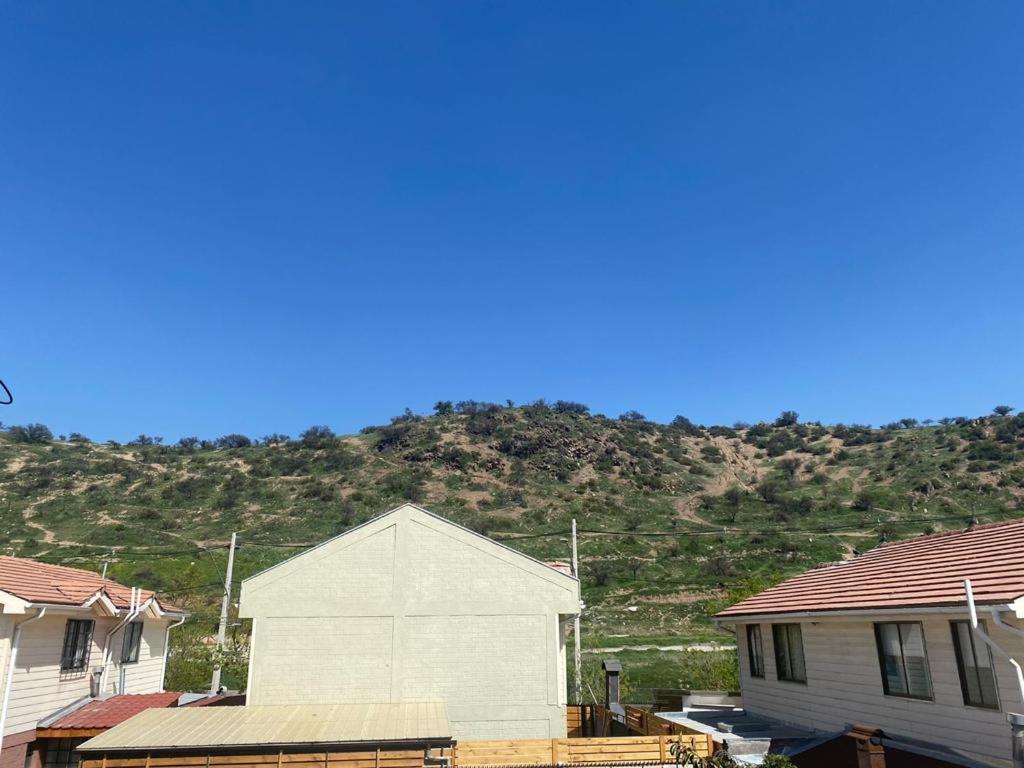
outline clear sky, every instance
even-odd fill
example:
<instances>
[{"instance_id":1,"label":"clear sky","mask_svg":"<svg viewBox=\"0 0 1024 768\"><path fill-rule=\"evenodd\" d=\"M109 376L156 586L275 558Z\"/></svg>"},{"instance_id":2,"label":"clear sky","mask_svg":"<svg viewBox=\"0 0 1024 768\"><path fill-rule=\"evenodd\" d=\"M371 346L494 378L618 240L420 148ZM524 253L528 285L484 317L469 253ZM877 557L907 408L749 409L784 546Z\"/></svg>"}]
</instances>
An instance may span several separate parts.
<instances>
[{"instance_id":1,"label":"clear sky","mask_svg":"<svg viewBox=\"0 0 1024 768\"><path fill-rule=\"evenodd\" d=\"M1024 4L944 2L425 2L0 3L0 375L14 390L16 405L0 409L5 424L38 421L95 438L297 432L315 422L346 432L443 399L575 399L611 416L632 408L660 421L681 413L706 424L756 421L792 407L808 419L857 422L979 414L1002 402L1024 407Z\"/></svg>"}]
</instances>

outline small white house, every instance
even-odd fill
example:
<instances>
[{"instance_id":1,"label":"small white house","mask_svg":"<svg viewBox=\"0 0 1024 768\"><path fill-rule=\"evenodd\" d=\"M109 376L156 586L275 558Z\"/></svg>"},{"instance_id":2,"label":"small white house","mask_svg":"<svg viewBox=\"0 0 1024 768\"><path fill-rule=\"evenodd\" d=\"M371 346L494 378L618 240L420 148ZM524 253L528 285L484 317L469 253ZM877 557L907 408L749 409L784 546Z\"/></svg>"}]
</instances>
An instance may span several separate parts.
<instances>
[{"instance_id":1,"label":"small white house","mask_svg":"<svg viewBox=\"0 0 1024 768\"><path fill-rule=\"evenodd\" d=\"M851 560L821 566L734 605L716 616L716 623L736 630L744 708L751 713L824 732L838 732L856 723L876 727L887 733L951 750L968 760L997 765L1011 765L1011 714L1024 713L1022 682L1006 654L1024 665L1024 521L974 527L962 532L943 533L880 546ZM979 620L977 630L972 629L964 583L971 580Z\"/></svg>"},{"instance_id":2,"label":"small white house","mask_svg":"<svg viewBox=\"0 0 1024 768\"><path fill-rule=\"evenodd\" d=\"M242 582L239 615L253 619L247 705L442 702L446 705L455 738L549 738L566 736L566 677L565 638L573 616L580 610L579 583L575 578L409 503Z\"/></svg>"},{"instance_id":3,"label":"small white house","mask_svg":"<svg viewBox=\"0 0 1024 768\"><path fill-rule=\"evenodd\" d=\"M38 762L36 731L38 722L73 704L114 694L162 692L169 627L184 620L186 613L160 602L153 592L130 588L87 571L6 556L0 558L0 733L3 739L0 751L0 768L18 768Z\"/></svg>"}]
</instances>

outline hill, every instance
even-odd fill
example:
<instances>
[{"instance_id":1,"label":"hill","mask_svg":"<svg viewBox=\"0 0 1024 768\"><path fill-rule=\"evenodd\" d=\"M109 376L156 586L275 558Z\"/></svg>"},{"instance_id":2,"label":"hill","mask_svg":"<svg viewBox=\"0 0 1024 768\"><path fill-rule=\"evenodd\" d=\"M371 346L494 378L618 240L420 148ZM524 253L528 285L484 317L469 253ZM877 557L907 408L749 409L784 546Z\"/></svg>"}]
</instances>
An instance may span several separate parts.
<instances>
[{"instance_id":1,"label":"hill","mask_svg":"<svg viewBox=\"0 0 1024 768\"><path fill-rule=\"evenodd\" d=\"M326 427L312 428L295 441L276 435L256 441L236 434L209 441L189 437L170 447L144 435L129 444L94 444L79 434L55 440L43 426L12 427L0 434L0 544L14 554L99 570L106 560L115 579L162 590L169 601L187 604L197 615L181 644L212 631L230 531L241 532L236 577L242 578L409 499L540 559L568 559L571 520L578 521L586 610L584 644L589 650L612 648L634 668L633 684L703 685L730 678L728 658L680 653L680 645L731 640L711 627L706 617L723 603L823 561L849 557L888 539L1022 516L1024 494L1024 414L951 419L924 425L909 419L883 427L800 423L792 411L762 424L703 427L681 417L665 426L631 412L616 419L590 414L583 405L562 401L515 407L473 402L438 404L437 413L427 418L408 413L352 436L336 436ZM203 652L181 646L179 656L196 661Z\"/></svg>"}]
</instances>

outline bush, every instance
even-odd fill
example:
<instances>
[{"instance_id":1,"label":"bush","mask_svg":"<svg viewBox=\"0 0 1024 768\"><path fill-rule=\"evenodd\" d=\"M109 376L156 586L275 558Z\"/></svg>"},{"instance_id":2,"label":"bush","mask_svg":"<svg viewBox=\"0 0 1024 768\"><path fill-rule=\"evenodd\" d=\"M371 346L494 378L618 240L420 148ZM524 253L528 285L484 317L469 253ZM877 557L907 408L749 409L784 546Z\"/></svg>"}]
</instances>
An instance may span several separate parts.
<instances>
[{"instance_id":1,"label":"bush","mask_svg":"<svg viewBox=\"0 0 1024 768\"><path fill-rule=\"evenodd\" d=\"M250 447L253 443L247 436L235 433L219 437L215 442L216 448L230 449Z\"/></svg>"},{"instance_id":2,"label":"bush","mask_svg":"<svg viewBox=\"0 0 1024 768\"><path fill-rule=\"evenodd\" d=\"M434 406L434 411L437 416L446 416L454 414L454 406L452 401L437 401Z\"/></svg>"},{"instance_id":3,"label":"bush","mask_svg":"<svg viewBox=\"0 0 1024 768\"><path fill-rule=\"evenodd\" d=\"M572 401L557 400L552 408L555 412L578 415L585 415L589 414L589 407L580 403Z\"/></svg>"},{"instance_id":4,"label":"bush","mask_svg":"<svg viewBox=\"0 0 1024 768\"><path fill-rule=\"evenodd\" d=\"M774 427L784 427L793 426L798 423L799 414L796 411L788 410L783 412L774 420Z\"/></svg>"},{"instance_id":5,"label":"bush","mask_svg":"<svg viewBox=\"0 0 1024 768\"><path fill-rule=\"evenodd\" d=\"M635 410L630 410L625 412L618 417L620 421L633 422L646 422L647 420L643 414Z\"/></svg>"},{"instance_id":6,"label":"bush","mask_svg":"<svg viewBox=\"0 0 1024 768\"><path fill-rule=\"evenodd\" d=\"M163 443L163 438L159 436L149 436L145 434L141 434L133 440L129 441L126 445L141 447L159 445Z\"/></svg>"},{"instance_id":7,"label":"bush","mask_svg":"<svg viewBox=\"0 0 1024 768\"><path fill-rule=\"evenodd\" d=\"M20 426L13 426L9 428L8 433L16 442L27 443L43 443L53 440L53 435L49 428L42 424L36 423Z\"/></svg>"},{"instance_id":8,"label":"bush","mask_svg":"<svg viewBox=\"0 0 1024 768\"><path fill-rule=\"evenodd\" d=\"M308 447L320 447L324 443L335 439L335 434L328 426L322 425L315 425L310 427L301 433L300 438L301 442Z\"/></svg>"}]
</instances>

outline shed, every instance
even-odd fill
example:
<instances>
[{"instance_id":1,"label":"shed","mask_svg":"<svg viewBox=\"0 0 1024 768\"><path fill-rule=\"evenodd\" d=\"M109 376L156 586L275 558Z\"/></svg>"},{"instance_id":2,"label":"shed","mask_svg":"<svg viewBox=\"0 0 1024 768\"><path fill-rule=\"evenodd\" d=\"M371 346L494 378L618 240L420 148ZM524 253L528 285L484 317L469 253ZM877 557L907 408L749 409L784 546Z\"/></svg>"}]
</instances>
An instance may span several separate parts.
<instances>
[{"instance_id":1,"label":"shed","mask_svg":"<svg viewBox=\"0 0 1024 768\"><path fill-rule=\"evenodd\" d=\"M112 764L124 768L179 768L195 766L242 768L264 768L286 764L291 768L420 768L425 762L427 749L450 747L452 742L446 708L441 702L359 704L210 707L147 710L79 746L83 768L101 768Z\"/></svg>"}]
</instances>

